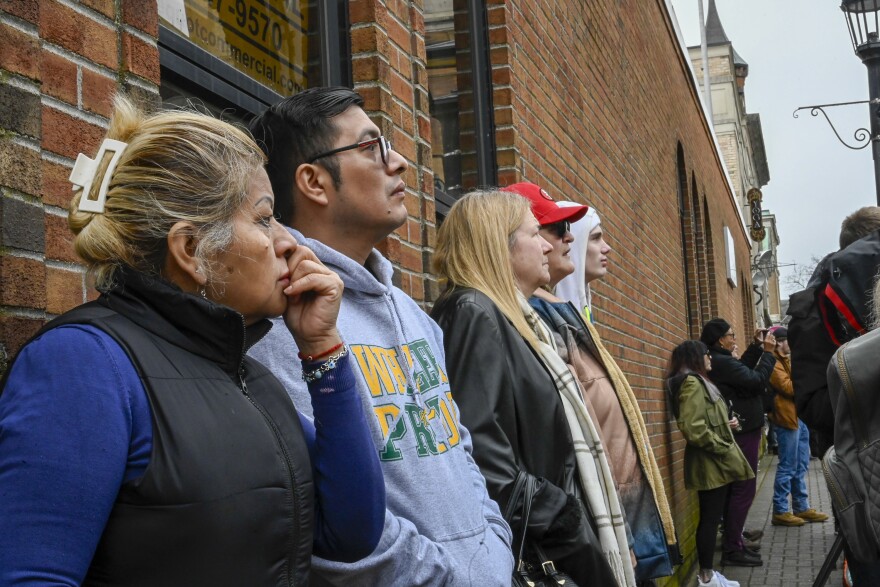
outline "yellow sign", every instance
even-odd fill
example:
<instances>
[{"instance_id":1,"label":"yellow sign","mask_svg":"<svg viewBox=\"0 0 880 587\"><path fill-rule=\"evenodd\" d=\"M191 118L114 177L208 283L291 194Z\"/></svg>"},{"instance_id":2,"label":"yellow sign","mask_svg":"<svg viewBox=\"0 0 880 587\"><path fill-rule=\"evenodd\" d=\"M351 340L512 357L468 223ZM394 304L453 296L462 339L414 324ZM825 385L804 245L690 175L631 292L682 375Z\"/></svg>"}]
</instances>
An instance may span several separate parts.
<instances>
[{"instance_id":1,"label":"yellow sign","mask_svg":"<svg viewBox=\"0 0 880 587\"><path fill-rule=\"evenodd\" d=\"M307 62L308 0L176 0L185 7L186 37L195 44L260 83L286 97L307 88L306 66Z\"/></svg>"}]
</instances>

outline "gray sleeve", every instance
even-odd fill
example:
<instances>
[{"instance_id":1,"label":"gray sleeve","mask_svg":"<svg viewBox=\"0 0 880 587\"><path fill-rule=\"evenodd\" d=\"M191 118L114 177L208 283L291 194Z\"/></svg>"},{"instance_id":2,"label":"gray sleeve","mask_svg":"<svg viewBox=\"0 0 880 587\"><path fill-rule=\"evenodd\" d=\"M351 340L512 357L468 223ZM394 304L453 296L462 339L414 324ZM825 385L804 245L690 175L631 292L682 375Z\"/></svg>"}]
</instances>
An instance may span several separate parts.
<instances>
[{"instance_id":1,"label":"gray sleeve","mask_svg":"<svg viewBox=\"0 0 880 587\"><path fill-rule=\"evenodd\" d=\"M421 534L413 523L386 510L384 526L380 542L372 554L355 563L341 563L313 557L312 578L313 585L373 585L381 578L381 584L391 587L441 587L455 583L455 561L442 545ZM260 341L251 348L248 354L265 365L282 383L299 411L311 419L313 413L307 386L301 378L301 369L296 346L292 336L280 319L274 319L272 330ZM497 505L488 495L483 478L471 455L470 437L459 423L470 469L471 483L480 485L486 519L494 533L509 547L511 540L510 530L503 520ZM383 443L374 418L368 418L378 450ZM370 413L371 407L365 398L365 410Z\"/></svg>"}]
</instances>

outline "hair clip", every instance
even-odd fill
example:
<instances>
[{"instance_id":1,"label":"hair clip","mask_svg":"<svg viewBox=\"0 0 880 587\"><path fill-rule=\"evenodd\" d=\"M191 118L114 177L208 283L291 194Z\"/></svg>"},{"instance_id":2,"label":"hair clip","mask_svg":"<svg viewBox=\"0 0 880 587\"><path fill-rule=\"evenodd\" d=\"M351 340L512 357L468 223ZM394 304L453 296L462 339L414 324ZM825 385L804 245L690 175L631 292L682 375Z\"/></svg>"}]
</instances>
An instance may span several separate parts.
<instances>
[{"instance_id":1,"label":"hair clip","mask_svg":"<svg viewBox=\"0 0 880 587\"><path fill-rule=\"evenodd\" d=\"M73 191L81 187L83 192L78 206L78 210L96 213L103 213L104 209L108 186L117 165L128 144L114 139L104 139L95 158L91 159L83 153L79 153L68 180L73 184ZM93 200L88 199L99 165L107 151L112 151L113 155L106 170L97 198Z\"/></svg>"}]
</instances>

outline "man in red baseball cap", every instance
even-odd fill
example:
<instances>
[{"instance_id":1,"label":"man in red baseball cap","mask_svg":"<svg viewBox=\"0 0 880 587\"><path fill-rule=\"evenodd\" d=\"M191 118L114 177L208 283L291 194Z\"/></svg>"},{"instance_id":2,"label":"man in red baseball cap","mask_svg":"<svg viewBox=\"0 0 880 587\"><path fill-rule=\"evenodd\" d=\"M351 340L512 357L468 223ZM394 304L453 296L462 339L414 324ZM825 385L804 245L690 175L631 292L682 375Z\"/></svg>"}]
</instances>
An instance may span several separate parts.
<instances>
[{"instance_id":1,"label":"man in red baseball cap","mask_svg":"<svg viewBox=\"0 0 880 587\"><path fill-rule=\"evenodd\" d=\"M588 206L566 202L557 202L541 187L533 183L521 182L502 188L501 190L516 193L528 199L531 204L531 210L541 226L540 235L553 246L553 250L548 254L548 260L550 275L550 283L555 284L563 278L574 271L574 265L570 257L571 245L574 239L570 229L570 224L584 217L589 209Z\"/></svg>"}]
</instances>

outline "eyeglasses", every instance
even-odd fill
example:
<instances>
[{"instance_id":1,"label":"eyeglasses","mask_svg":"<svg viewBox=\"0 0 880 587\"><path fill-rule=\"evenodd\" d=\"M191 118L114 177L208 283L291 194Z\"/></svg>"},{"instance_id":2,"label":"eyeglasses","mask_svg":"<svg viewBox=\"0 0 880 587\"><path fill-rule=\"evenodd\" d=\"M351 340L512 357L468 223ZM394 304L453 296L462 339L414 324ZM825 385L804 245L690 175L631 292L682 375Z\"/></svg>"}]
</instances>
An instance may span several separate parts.
<instances>
[{"instance_id":1,"label":"eyeglasses","mask_svg":"<svg viewBox=\"0 0 880 587\"><path fill-rule=\"evenodd\" d=\"M566 220L558 222L541 226L542 229L545 229L555 236L560 239L564 238L565 234L570 231L570 222Z\"/></svg>"},{"instance_id":2,"label":"eyeglasses","mask_svg":"<svg viewBox=\"0 0 880 587\"><path fill-rule=\"evenodd\" d=\"M736 335L733 331L729 332L722 336L725 337L736 338Z\"/></svg>"},{"instance_id":3,"label":"eyeglasses","mask_svg":"<svg viewBox=\"0 0 880 587\"><path fill-rule=\"evenodd\" d=\"M310 164L321 158L340 153L348 150L359 149L363 149L377 145L379 146L380 154L383 165L388 165L388 154L392 149L391 142L387 140L384 136L381 136L350 145L338 148L314 156L307 162Z\"/></svg>"}]
</instances>

